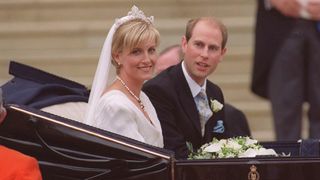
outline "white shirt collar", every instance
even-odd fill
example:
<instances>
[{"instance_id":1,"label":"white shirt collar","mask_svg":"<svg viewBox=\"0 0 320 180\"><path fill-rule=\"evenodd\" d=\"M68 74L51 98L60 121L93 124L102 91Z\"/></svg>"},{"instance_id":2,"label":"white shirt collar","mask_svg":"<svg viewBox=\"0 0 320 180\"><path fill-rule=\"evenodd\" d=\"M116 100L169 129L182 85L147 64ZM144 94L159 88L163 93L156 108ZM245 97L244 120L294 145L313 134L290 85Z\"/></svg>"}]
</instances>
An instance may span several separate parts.
<instances>
[{"instance_id":1,"label":"white shirt collar","mask_svg":"<svg viewBox=\"0 0 320 180\"><path fill-rule=\"evenodd\" d=\"M183 72L184 75L187 81L189 87L191 91L193 98L198 95L198 94L203 88L206 93L206 79L204 82L203 86L201 86L194 81L190 76L187 71L185 67L185 65L184 60L181 64Z\"/></svg>"}]
</instances>

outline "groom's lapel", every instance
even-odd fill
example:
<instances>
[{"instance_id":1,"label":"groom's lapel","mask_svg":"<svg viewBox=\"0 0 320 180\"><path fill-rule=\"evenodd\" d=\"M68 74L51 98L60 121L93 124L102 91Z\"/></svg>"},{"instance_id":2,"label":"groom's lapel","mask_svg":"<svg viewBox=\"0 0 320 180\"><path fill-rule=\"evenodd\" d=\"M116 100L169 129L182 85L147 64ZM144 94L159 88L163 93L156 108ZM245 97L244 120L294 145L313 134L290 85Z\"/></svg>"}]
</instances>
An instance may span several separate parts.
<instances>
[{"instance_id":1,"label":"groom's lapel","mask_svg":"<svg viewBox=\"0 0 320 180\"><path fill-rule=\"evenodd\" d=\"M176 81L176 89L180 103L184 111L187 115L189 120L197 130L200 135L201 135L200 121L196 105L193 98L191 91L184 76L181 65L180 63L175 69L177 72Z\"/></svg>"},{"instance_id":2,"label":"groom's lapel","mask_svg":"<svg viewBox=\"0 0 320 180\"><path fill-rule=\"evenodd\" d=\"M212 100L216 99L216 95L217 96L215 91L209 87L208 88L208 83L207 81L206 95L207 93L208 102L211 110L211 100ZM215 114L215 112L213 112L213 114L211 118L209 119L212 120L214 118Z\"/></svg>"}]
</instances>

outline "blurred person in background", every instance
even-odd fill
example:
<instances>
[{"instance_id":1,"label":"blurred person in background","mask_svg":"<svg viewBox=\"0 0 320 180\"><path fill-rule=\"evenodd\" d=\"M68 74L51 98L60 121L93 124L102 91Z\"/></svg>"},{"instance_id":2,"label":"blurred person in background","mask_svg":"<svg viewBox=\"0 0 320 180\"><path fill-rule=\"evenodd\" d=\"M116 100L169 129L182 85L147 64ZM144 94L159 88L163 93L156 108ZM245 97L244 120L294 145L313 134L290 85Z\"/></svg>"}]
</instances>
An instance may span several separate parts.
<instances>
[{"instance_id":1,"label":"blurred person in background","mask_svg":"<svg viewBox=\"0 0 320 180\"><path fill-rule=\"evenodd\" d=\"M174 44L176 45L172 45L166 48L160 53L155 65L155 75L159 74L161 72L171 66L180 63L182 59L182 50L180 45L178 44Z\"/></svg>"},{"instance_id":2,"label":"blurred person in background","mask_svg":"<svg viewBox=\"0 0 320 180\"><path fill-rule=\"evenodd\" d=\"M320 138L320 115L319 111L320 107L320 47L320 0L258 0L257 14L255 34L255 50L252 81L251 88L254 93L270 100L272 109L276 136L276 140L296 140L301 138L302 134L302 108L305 101L309 106L308 112L309 126L309 138Z\"/></svg>"}]
</instances>

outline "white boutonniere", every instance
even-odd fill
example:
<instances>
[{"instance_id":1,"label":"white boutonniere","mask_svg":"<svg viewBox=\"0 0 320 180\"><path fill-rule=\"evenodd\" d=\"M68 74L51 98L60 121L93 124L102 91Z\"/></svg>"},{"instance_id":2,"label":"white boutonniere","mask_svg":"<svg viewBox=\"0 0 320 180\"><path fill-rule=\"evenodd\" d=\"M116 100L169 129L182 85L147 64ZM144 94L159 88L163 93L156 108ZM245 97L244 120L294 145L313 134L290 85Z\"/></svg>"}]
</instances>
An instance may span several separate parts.
<instances>
[{"instance_id":1,"label":"white boutonniere","mask_svg":"<svg viewBox=\"0 0 320 180\"><path fill-rule=\"evenodd\" d=\"M211 109L213 112L217 112L221 110L223 108L223 104L218 101L215 99L214 100L210 99L211 105Z\"/></svg>"}]
</instances>

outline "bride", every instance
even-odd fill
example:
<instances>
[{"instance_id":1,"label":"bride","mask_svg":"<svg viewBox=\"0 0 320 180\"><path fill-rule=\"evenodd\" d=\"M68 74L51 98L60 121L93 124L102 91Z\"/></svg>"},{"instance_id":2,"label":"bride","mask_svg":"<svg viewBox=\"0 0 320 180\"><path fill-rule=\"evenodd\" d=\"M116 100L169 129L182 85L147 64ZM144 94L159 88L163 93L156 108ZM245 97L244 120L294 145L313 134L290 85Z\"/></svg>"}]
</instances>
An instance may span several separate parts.
<instances>
[{"instance_id":1,"label":"bride","mask_svg":"<svg viewBox=\"0 0 320 180\"><path fill-rule=\"evenodd\" d=\"M116 20L110 30L103 47L94 79L90 95L88 109L86 115L85 123L96 127L122 135L152 145L159 147L163 147L163 139L161 127L155 109L146 94L141 91L142 86L144 82L152 77L155 63L157 56L156 49L159 43L160 36L153 24L153 17L146 17L142 11L133 6L128 15ZM115 66L117 75L115 80L109 86L107 82L111 63Z\"/></svg>"}]
</instances>

